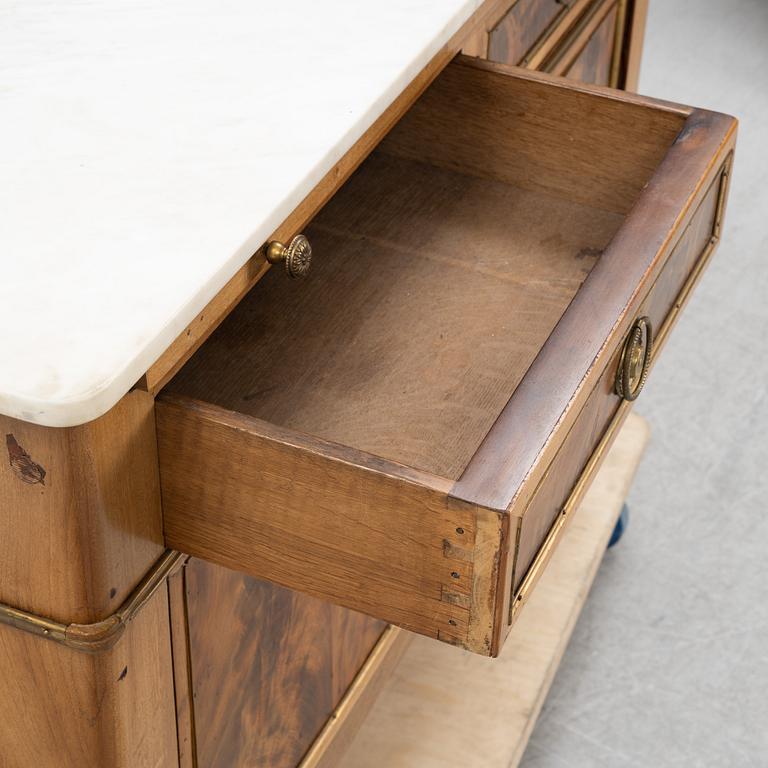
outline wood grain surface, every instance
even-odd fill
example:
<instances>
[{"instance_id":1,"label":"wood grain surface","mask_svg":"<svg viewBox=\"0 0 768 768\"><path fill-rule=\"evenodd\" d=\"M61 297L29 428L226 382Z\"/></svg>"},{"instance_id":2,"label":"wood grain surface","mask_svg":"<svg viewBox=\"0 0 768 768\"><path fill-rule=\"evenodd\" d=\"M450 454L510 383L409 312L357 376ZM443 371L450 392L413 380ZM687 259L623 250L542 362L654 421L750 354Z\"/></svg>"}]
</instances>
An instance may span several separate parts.
<instances>
[{"instance_id":1,"label":"wood grain surface","mask_svg":"<svg viewBox=\"0 0 768 768\"><path fill-rule=\"evenodd\" d=\"M337 768L339 761L345 753L386 683L413 639L413 635L390 624L382 634L322 730L302 759L299 768Z\"/></svg>"},{"instance_id":2,"label":"wood grain surface","mask_svg":"<svg viewBox=\"0 0 768 768\"><path fill-rule=\"evenodd\" d=\"M317 256L311 277L301 285L289 285L277 269L264 278L166 389L287 428L307 433L450 479L458 478L623 219L620 215L507 184L377 153L372 156L306 229Z\"/></svg>"},{"instance_id":3,"label":"wood grain surface","mask_svg":"<svg viewBox=\"0 0 768 768\"><path fill-rule=\"evenodd\" d=\"M636 317L642 303L734 145L737 121L727 116L698 110L670 109L651 100L584 85L569 86L560 79L554 85L572 90L571 97L589 99L590 94L603 94L609 101L629 105L625 118L658 108L662 143L668 140L669 121L683 119L679 133L657 160L658 165L629 214L565 312L451 493L493 508L524 507L553 458ZM465 69L505 71L498 65L476 62ZM580 134L572 119L564 133ZM542 84L543 75L523 74L520 78L532 78ZM590 113L601 125L597 104ZM579 162L571 157L568 168L580 168ZM448 101L441 97L439 103L450 109ZM647 135L645 153L651 153ZM514 439L524 433L527 440Z\"/></svg>"},{"instance_id":4,"label":"wood grain surface","mask_svg":"<svg viewBox=\"0 0 768 768\"><path fill-rule=\"evenodd\" d=\"M193 696L189 647L189 628L188 624L185 575L187 559L181 567L176 569L169 577L167 583L168 606L170 623L170 639L172 652L178 755L178 768L196 768L196 744Z\"/></svg>"},{"instance_id":5,"label":"wood grain surface","mask_svg":"<svg viewBox=\"0 0 768 768\"><path fill-rule=\"evenodd\" d=\"M0 625L0 660L3 670L0 680L0 765L4 768L102 768L135 768L176 766L178 761L167 594L160 589L142 609L113 648L97 654L82 653L4 625Z\"/></svg>"},{"instance_id":6,"label":"wood grain surface","mask_svg":"<svg viewBox=\"0 0 768 768\"><path fill-rule=\"evenodd\" d=\"M114 612L164 551L153 402L145 392L131 392L106 415L78 428L54 429L0 417L7 458L0 468L0 601L65 624L98 622ZM174 765L177 755L167 600L162 590L141 610L114 649L91 656L5 626L0 627L0 655L4 672L0 686L0 764L4 768L105 766Z\"/></svg>"},{"instance_id":7,"label":"wood grain surface","mask_svg":"<svg viewBox=\"0 0 768 768\"><path fill-rule=\"evenodd\" d=\"M564 10L546 29L539 37L520 63L525 69L542 71L555 50L559 50L590 9L596 5L599 0L566 0L562 3ZM498 61L495 57L488 56L490 60ZM502 63L511 63L511 62L498 60Z\"/></svg>"},{"instance_id":8,"label":"wood grain surface","mask_svg":"<svg viewBox=\"0 0 768 768\"><path fill-rule=\"evenodd\" d=\"M492 651L493 612L497 593L496 566L506 545L506 516L448 497L451 482L347 448L279 428L262 421L179 396L164 395L157 404L166 539L171 547L377 617L412 630L487 653Z\"/></svg>"},{"instance_id":9,"label":"wood grain surface","mask_svg":"<svg viewBox=\"0 0 768 768\"><path fill-rule=\"evenodd\" d=\"M164 550L161 519L153 399L144 392L132 392L105 416L80 427L62 429L48 428L0 416L0 429L6 457L0 466L0 497L3 503L0 518L0 601L66 623L87 623L100 620L116 610Z\"/></svg>"},{"instance_id":10,"label":"wood grain surface","mask_svg":"<svg viewBox=\"0 0 768 768\"><path fill-rule=\"evenodd\" d=\"M460 57L444 71L380 145L382 151L459 172L510 184L527 191L542 192L599 209L627 215L682 129L689 110L618 92L610 93L490 62Z\"/></svg>"},{"instance_id":11,"label":"wood grain surface","mask_svg":"<svg viewBox=\"0 0 768 768\"><path fill-rule=\"evenodd\" d=\"M616 52L615 43L617 31L618 4L614 4L591 33L589 37L581 47L577 47L574 58L567 57L563 72L568 78L599 85L611 86L612 63Z\"/></svg>"},{"instance_id":12,"label":"wood grain surface","mask_svg":"<svg viewBox=\"0 0 768 768\"><path fill-rule=\"evenodd\" d=\"M227 768L243 765L294 768L320 732L387 626L373 619L193 558L186 568L186 600L189 631L189 664L194 702L197 765L201 768Z\"/></svg>"},{"instance_id":13,"label":"wood grain surface","mask_svg":"<svg viewBox=\"0 0 768 768\"><path fill-rule=\"evenodd\" d=\"M557 0L518 0L489 34L488 59L517 66L537 41L560 16L567 12L567 5Z\"/></svg>"}]
</instances>

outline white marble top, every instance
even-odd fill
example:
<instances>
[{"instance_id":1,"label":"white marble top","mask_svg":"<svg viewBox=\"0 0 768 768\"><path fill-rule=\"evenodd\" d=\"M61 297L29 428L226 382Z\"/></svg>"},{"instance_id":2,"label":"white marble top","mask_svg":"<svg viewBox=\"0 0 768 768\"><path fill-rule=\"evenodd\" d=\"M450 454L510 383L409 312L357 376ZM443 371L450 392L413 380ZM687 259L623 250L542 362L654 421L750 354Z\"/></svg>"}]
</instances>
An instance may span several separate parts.
<instances>
[{"instance_id":1,"label":"white marble top","mask_svg":"<svg viewBox=\"0 0 768 768\"><path fill-rule=\"evenodd\" d=\"M120 399L152 363L474 11L481 0L66 0L0 0L0 305L4 319L0 333L0 413L51 426L76 425L101 415Z\"/></svg>"}]
</instances>

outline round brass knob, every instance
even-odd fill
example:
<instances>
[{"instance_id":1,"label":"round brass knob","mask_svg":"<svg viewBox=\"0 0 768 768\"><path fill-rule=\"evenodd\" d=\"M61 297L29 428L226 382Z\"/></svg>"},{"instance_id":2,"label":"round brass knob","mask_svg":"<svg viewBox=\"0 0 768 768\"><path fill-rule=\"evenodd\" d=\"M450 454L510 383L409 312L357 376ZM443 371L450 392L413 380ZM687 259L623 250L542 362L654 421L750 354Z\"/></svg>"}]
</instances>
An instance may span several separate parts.
<instances>
[{"instance_id":1,"label":"round brass knob","mask_svg":"<svg viewBox=\"0 0 768 768\"><path fill-rule=\"evenodd\" d=\"M637 398L645 383L647 377L652 355L652 327L648 317L641 317L635 321L630 332L623 349L616 377L615 390L618 395L628 401L632 401Z\"/></svg>"},{"instance_id":2,"label":"round brass knob","mask_svg":"<svg viewBox=\"0 0 768 768\"><path fill-rule=\"evenodd\" d=\"M287 246L277 241L273 241L268 244L266 250L266 260L272 264L284 263L287 275L291 278L301 278L307 275L311 266L312 248L307 238L302 234L297 234Z\"/></svg>"}]
</instances>

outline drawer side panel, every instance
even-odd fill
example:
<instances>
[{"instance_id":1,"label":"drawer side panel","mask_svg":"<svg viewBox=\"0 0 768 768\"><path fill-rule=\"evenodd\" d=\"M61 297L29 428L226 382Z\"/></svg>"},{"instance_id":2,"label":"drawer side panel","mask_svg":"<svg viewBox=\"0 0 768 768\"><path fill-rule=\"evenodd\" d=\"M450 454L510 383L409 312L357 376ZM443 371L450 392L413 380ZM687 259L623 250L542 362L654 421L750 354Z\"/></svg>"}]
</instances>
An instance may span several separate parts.
<instances>
[{"instance_id":1,"label":"drawer side panel","mask_svg":"<svg viewBox=\"0 0 768 768\"><path fill-rule=\"evenodd\" d=\"M447 496L451 484L349 449L280 430L265 423L185 398L163 396L157 403L158 434L165 537L169 547L338 604L431 637L489 655L498 589L496 576L505 544L504 515Z\"/></svg>"}]
</instances>

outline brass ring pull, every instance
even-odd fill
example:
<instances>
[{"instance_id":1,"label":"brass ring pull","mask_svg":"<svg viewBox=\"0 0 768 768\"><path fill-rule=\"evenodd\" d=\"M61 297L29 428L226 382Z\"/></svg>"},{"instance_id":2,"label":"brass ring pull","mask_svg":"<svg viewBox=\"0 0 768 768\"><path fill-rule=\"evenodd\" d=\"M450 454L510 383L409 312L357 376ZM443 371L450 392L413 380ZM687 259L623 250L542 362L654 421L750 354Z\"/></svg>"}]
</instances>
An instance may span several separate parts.
<instances>
[{"instance_id":1,"label":"brass ring pull","mask_svg":"<svg viewBox=\"0 0 768 768\"><path fill-rule=\"evenodd\" d=\"M615 390L617 395L628 401L634 401L640 393L645 383L648 373L652 356L652 327L648 317L641 317L635 321L624 346L616 375Z\"/></svg>"},{"instance_id":2,"label":"brass ring pull","mask_svg":"<svg viewBox=\"0 0 768 768\"><path fill-rule=\"evenodd\" d=\"M301 278L306 276L310 270L312 257L312 248L307 238L302 234L297 234L287 246L277 241L270 242L266 248L266 259L271 264L284 263L287 275L291 278Z\"/></svg>"}]
</instances>

